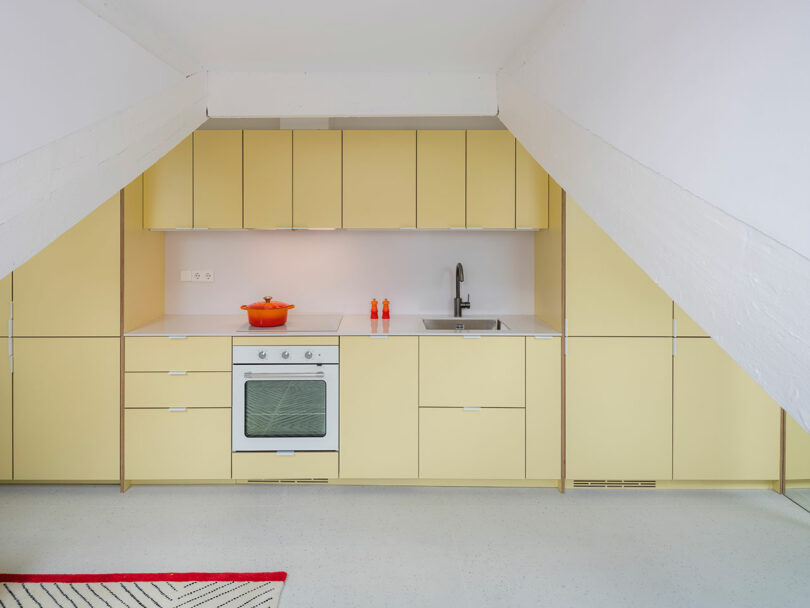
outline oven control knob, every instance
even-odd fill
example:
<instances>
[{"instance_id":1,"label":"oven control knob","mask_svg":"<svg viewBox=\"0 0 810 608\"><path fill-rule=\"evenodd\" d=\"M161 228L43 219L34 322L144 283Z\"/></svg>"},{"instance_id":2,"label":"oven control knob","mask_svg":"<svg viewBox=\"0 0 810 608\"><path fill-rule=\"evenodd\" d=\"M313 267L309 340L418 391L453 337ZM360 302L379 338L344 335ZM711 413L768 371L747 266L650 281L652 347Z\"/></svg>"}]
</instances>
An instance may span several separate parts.
<instances>
[{"instance_id":1,"label":"oven control knob","mask_svg":"<svg viewBox=\"0 0 810 608\"><path fill-rule=\"evenodd\" d=\"M281 353L281 357L284 359L289 359L290 355L289 351L284 351Z\"/></svg>"},{"instance_id":2,"label":"oven control knob","mask_svg":"<svg viewBox=\"0 0 810 608\"><path fill-rule=\"evenodd\" d=\"M313 355L312 351L306 351L305 354L305 358L308 359L312 359Z\"/></svg>"},{"instance_id":3,"label":"oven control knob","mask_svg":"<svg viewBox=\"0 0 810 608\"><path fill-rule=\"evenodd\" d=\"M262 350L258 352L258 358L261 359L266 359L267 355L267 352L263 350Z\"/></svg>"}]
</instances>

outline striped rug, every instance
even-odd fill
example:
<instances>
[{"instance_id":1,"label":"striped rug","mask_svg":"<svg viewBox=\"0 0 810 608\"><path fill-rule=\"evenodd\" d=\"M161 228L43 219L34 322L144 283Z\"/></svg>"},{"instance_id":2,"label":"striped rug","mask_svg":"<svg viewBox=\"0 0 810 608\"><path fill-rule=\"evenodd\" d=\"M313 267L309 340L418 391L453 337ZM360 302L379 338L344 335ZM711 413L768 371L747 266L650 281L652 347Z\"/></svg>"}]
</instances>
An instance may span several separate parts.
<instances>
[{"instance_id":1,"label":"striped rug","mask_svg":"<svg viewBox=\"0 0 810 608\"><path fill-rule=\"evenodd\" d=\"M286 577L286 572L267 573L166 573L144 574L58 575L28 575L0 574L0 608L51 608L55 607L74 608L212 608L216 607L235 608L274 608L278 606L280 594Z\"/></svg>"}]
</instances>

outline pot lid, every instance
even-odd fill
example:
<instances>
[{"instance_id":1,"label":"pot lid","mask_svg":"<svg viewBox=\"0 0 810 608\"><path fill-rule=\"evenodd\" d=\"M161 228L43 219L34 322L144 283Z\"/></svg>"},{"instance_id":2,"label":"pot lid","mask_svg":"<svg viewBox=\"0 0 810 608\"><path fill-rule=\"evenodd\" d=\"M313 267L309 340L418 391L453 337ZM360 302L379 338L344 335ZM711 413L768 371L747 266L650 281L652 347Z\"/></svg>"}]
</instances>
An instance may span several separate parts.
<instances>
[{"instance_id":1,"label":"pot lid","mask_svg":"<svg viewBox=\"0 0 810 608\"><path fill-rule=\"evenodd\" d=\"M280 301L272 301L272 297L264 297L264 302L255 302L247 306L248 309L270 309L291 308L294 306Z\"/></svg>"}]
</instances>

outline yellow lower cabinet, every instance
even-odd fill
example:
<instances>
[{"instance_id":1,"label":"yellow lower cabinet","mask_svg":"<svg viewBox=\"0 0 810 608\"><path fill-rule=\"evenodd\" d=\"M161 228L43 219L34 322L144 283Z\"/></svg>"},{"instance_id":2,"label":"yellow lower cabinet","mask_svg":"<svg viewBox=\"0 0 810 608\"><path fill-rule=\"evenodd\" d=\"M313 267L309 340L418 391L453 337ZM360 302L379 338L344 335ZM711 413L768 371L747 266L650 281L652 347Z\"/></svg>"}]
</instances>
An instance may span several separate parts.
<instances>
[{"instance_id":1,"label":"yellow lower cabinet","mask_svg":"<svg viewBox=\"0 0 810 608\"><path fill-rule=\"evenodd\" d=\"M419 357L417 337L341 337L340 355L340 477L345 478L416 478L418 474L418 365Z\"/></svg>"},{"instance_id":2,"label":"yellow lower cabinet","mask_svg":"<svg viewBox=\"0 0 810 608\"><path fill-rule=\"evenodd\" d=\"M525 410L518 408L420 408L419 463L419 478L434 479L521 479L525 477Z\"/></svg>"},{"instance_id":3,"label":"yellow lower cabinet","mask_svg":"<svg viewBox=\"0 0 810 608\"><path fill-rule=\"evenodd\" d=\"M125 344L125 368L127 372L188 371L216 371L231 372L232 363L231 337L127 337Z\"/></svg>"},{"instance_id":4,"label":"yellow lower cabinet","mask_svg":"<svg viewBox=\"0 0 810 608\"><path fill-rule=\"evenodd\" d=\"M14 343L14 421L14 480L93 481L119 480L120 355L120 338L15 338Z\"/></svg>"},{"instance_id":5,"label":"yellow lower cabinet","mask_svg":"<svg viewBox=\"0 0 810 608\"><path fill-rule=\"evenodd\" d=\"M559 479L561 474L561 350L560 338L544 338L526 337L526 479Z\"/></svg>"},{"instance_id":6,"label":"yellow lower cabinet","mask_svg":"<svg viewBox=\"0 0 810 608\"><path fill-rule=\"evenodd\" d=\"M605 480L668 480L672 478L672 375L672 341L668 338L569 338L566 362L566 477L570 479Z\"/></svg>"},{"instance_id":7,"label":"yellow lower cabinet","mask_svg":"<svg viewBox=\"0 0 810 608\"><path fill-rule=\"evenodd\" d=\"M674 359L673 410L673 471L675 480L774 480L779 478L780 408L752 378L741 368L711 338L682 338L677 340L677 353Z\"/></svg>"},{"instance_id":8,"label":"yellow lower cabinet","mask_svg":"<svg viewBox=\"0 0 810 608\"><path fill-rule=\"evenodd\" d=\"M139 372L125 374L125 407L130 408L155 407L212 407L216 408L230 407L232 393L231 374L227 372Z\"/></svg>"},{"instance_id":9,"label":"yellow lower cabinet","mask_svg":"<svg viewBox=\"0 0 810 608\"><path fill-rule=\"evenodd\" d=\"M183 409L176 411L165 409L127 409L125 416L125 479L130 480L218 480L231 478L231 410L223 408Z\"/></svg>"},{"instance_id":10,"label":"yellow lower cabinet","mask_svg":"<svg viewBox=\"0 0 810 608\"><path fill-rule=\"evenodd\" d=\"M525 337L503 336L424 336L419 338L420 355L419 360L420 406L441 406L525 407Z\"/></svg>"},{"instance_id":11,"label":"yellow lower cabinet","mask_svg":"<svg viewBox=\"0 0 810 608\"><path fill-rule=\"evenodd\" d=\"M329 479L338 477L338 452L244 452L232 454L232 478L239 480L270 480L293 479Z\"/></svg>"},{"instance_id":12,"label":"yellow lower cabinet","mask_svg":"<svg viewBox=\"0 0 810 608\"><path fill-rule=\"evenodd\" d=\"M5 348L0 356L0 480L12 480L12 376L10 372L10 358Z\"/></svg>"},{"instance_id":13,"label":"yellow lower cabinet","mask_svg":"<svg viewBox=\"0 0 810 608\"><path fill-rule=\"evenodd\" d=\"M786 414L785 445L785 476L786 480L810 480L810 434L806 431L788 414Z\"/></svg>"}]
</instances>

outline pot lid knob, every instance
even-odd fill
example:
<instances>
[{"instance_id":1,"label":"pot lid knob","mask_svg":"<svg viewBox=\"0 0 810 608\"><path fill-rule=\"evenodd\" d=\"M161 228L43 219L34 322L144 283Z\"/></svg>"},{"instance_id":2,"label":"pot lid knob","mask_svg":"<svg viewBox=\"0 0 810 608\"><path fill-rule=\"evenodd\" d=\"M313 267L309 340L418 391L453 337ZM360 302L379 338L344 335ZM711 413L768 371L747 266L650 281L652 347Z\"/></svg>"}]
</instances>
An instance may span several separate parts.
<instances>
[{"instance_id":1,"label":"pot lid knob","mask_svg":"<svg viewBox=\"0 0 810 608\"><path fill-rule=\"evenodd\" d=\"M269 303L272 299L272 297L267 296L263 297L263 298L266 303Z\"/></svg>"}]
</instances>

